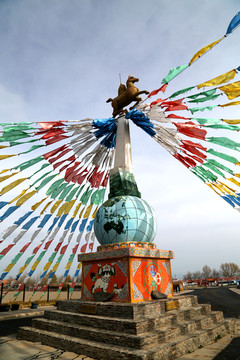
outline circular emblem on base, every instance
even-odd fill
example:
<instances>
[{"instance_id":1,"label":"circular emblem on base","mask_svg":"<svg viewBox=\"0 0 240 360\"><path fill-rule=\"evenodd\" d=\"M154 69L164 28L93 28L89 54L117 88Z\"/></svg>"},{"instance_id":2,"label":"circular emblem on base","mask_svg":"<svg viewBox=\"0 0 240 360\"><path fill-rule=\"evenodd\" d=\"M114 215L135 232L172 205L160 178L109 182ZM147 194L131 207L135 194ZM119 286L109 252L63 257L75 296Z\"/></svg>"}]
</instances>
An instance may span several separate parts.
<instances>
[{"instance_id":1,"label":"circular emblem on base","mask_svg":"<svg viewBox=\"0 0 240 360\"><path fill-rule=\"evenodd\" d=\"M162 275L161 271L159 267L156 262L152 262L148 264L147 264L143 272L143 283L146 290L148 294L150 294L154 291L160 291L162 287Z\"/></svg>"}]
</instances>

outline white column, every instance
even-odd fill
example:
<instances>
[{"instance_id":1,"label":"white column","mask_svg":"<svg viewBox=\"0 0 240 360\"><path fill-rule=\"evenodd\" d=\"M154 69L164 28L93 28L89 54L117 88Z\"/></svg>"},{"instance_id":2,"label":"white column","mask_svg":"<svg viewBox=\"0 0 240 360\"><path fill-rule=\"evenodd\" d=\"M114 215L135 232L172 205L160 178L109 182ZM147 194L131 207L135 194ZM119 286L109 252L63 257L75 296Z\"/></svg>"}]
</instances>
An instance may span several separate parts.
<instances>
[{"instance_id":1,"label":"white column","mask_svg":"<svg viewBox=\"0 0 240 360\"><path fill-rule=\"evenodd\" d=\"M111 174L118 172L119 168L124 171L133 172L132 158L131 147L130 135L129 126L129 120L123 116L118 119L118 122L115 153L114 167L111 171Z\"/></svg>"}]
</instances>

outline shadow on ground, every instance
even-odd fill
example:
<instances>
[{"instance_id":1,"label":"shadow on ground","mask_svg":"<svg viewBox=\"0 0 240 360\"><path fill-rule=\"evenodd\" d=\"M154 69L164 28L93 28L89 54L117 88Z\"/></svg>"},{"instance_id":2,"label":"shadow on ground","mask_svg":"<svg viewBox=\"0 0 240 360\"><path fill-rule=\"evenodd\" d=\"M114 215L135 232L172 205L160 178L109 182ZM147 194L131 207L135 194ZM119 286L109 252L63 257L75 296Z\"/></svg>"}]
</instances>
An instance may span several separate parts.
<instances>
[{"instance_id":1,"label":"shadow on ground","mask_svg":"<svg viewBox=\"0 0 240 360\"><path fill-rule=\"evenodd\" d=\"M197 289L192 292L191 291L191 295L197 295L199 304L207 304L205 303L211 304L211 309L214 311L222 311L225 318L239 318L240 314L240 296L227 288L221 287L217 287L215 288L211 288ZM240 349L239 354L240 356Z\"/></svg>"},{"instance_id":2,"label":"shadow on ground","mask_svg":"<svg viewBox=\"0 0 240 360\"><path fill-rule=\"evenodd\" d=\"M216 356L212 359L215 360L240 360L240 337L236 337L238 338L234 338L228 346Z\"/></svg>"}]
</instances>

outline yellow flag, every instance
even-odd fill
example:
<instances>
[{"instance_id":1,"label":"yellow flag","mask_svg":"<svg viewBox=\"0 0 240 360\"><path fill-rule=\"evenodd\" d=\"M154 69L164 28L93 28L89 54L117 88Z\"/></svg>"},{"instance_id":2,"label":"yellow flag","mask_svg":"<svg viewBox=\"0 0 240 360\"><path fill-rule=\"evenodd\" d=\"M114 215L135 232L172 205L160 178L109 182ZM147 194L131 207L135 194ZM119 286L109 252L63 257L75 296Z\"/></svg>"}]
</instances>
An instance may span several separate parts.
<instances>
[{"instance_id":1,"label":"yellow flag","mask_svg":"<svg viewBox=\"0 0 240 360\"><path fill-rule=\"evenodd\" d=\"M1 171L0 174L4 173L12 169L5 169Z\"/></svg>"},{"instance_id":2,"label":"yellow flag","mask_svg":"<svg viewBox=\"0 0 240 360\"><path fill-rule=\"evenodd\" d=\"M41 260L36 260L31 269L31 270L35 270L37 267L40 261Z\"/></svg>"},{"instance_id":3,"label":"yellow flag","mask_svg":"<svg viewBox=\"0 0 240 360\"><path fill-rule=\"evenodd\" d=\"M0 182L1 182L13 176L19 172L14 173L9 175L7 175L0 177Z\"/></svg>"},{"instance_id":4,"label":"yellow flag","mask_svg":"<svg viewBox=\"0 0 240 360\"><path fill-rule=\"evenodd\" d=\"M57 270L57 269L59 265L59 263L58 263L54 265L52 269L52 272Z\"/></svg>"},{"instance_id":5,"label":"yellow flag","mask_svg":"<svg viewBox=\"0 0 240 360\"><path fill-rule=\"evenodd\" d=\"M8 147L8 146L1 145L0 148L1 149Z\"/></svg>"},{"instance_id":6,"label":"yellow flag","mask_svg":"<svg viewBox=\"0 0 240 360\"><path fill-rule=\"evenodd\" d=\"M15 264L11 263L12 264L9 264L5 270L5 272L9 272Z\"/></svg>"},{"instance_id":7,"label":"yellow flag","mask_svg":"<svg viewBox=\"0 0 240 360\"><path fill-rule=\"evenodd\" d=\"M93 206L94 205L88 205L88 206L84 214L83 218L85 219L89 217L91 210Z\"/></svg>"},{"instance_id":8,"label":"yellow flag","mask_svg":"<svg viewBox=\"0 0 240 360\"><path fill-rule=\"evenodd\" d=\"M49 263L45 263L47 264L45 265L43 270L45 271L48 270L52 262L47 262Z\"/></svg>"},{"instance_id":9,"label":"yellow flag","mask_svg":"<svg viewBox=\"0 0 240 360\"><path fill-rule=\"evenodd\" d=\"M235 77L236 73L236 70L234 69L230 71L217 77L207 81L198 85L197 86L198 90L199 89L203 87L211 86L215 86L220 84L225 83L231 80Z\"/></svg>"},{"instance_id":10,"label":"yellow flag","mask_svg":"<svg viewBox=\"0 0 240 360\"><path fill-rule=\"evenodd\" d=\"M223 186L224 191L230 195L232 195L236 196L235 191L235 190L231 188L227 185L219 181L219 183L222 187Z\"/></svg>"},{"instance_id":11,"label":"yellow flag","mask_svg":"<svg viewBox=\"0 0 240 360\"><path fill-rule=\"evenodd\" d=\"M220 192L225 194L225 191L223 186L219 184L214 184L214 188L215 186L219 191L220 189Z\"/></svg>"},{"instance_id":12,"label":"yellow flag","mask_svg":"<svg viewBox=\"0 0 240 360\"><path fill-rule=\"evenodd\" d=\"M84 211L85 207L81 210L81 211L79 215L79 218L80 220Z\"/></svg>"},{"instance_id":13,"label":"yellow flag","mask_svg":"<svg viewBox=\"0 0 240 360\"><path fill-rule=\"evenodd\" d=\"M16 156L18 154L13 154L11 155L0 155L0 160L4 160L4 159Z\"/></svg>"},{"instance_id":14,"label":"yellow flag","mask_svg":"<svg viewBox=\"0 0 240 360\"><path fill-rule=\"evenodd\" d=\"M29 264L25 265L24 265L20 268L19 273L22 273L28 265Z\"/></svg>"},{"instance_id":15,"label":"yellow flag","mask_svg":"<svg viewBox=\"0 0 240 360\"><path fill-rule=\"evenodd\" d=\"M71 262L67 263L67 264L65 268L67 270L69 270L71 266L72 262Z\"/></svg>"},{"instance_id":16,"label":"yellow flag","mask_svg":"<svg viewBox=\"0 0 240 360\"><path fill-rule=\"evenodd\" d=\"M43 209L40 214L41 216L44 212L52 202L54 200L52 200L48 202ZM51 212L51 211L50 210L50 212ZM53 212L52 211L52 213L53 213Z\"/></svg>"},{"instance_id":17,"label":"yellow flag","mask_svg":"<svg viewBox=\"0 0 240 360\"><path fill-rule=\"evenodd\" d=\"M18 196L12 199L9 203L10 204L16 201L22 197L20 196L23 196L27 191L28 189L29 191L29 186L28 188L23 190Z\"/></svg>"},{"instance_id":18,"label":"yellow flag","mask_svg":"<svg viewBox=\"0 0 240 360\"><path fill-rule=\"evenodd\" d=\"M57 215L57 217L60 217L63 213L67 207L68 206L68 202L66 202L63 204L62 205L59 209Z\"/></svg>"},{"instance_id":19,"label":"yellow flag","mask_svg":"<svg viewBox=\"0 0 240 360\"><path fill-rule=\"evenodd\" d=\"M78 212L80 207L81 207L82 203L80 202L76 207L75 209L72 217L76 217L76 216Z\"/></svg>"},{"instance_id":20,"label":"yellow flag","mask_svg":"<svg viewBox=\"0 0 240 360\"><path fill-rule=\"evenodd\" d=\"M92 215L92 218L95 218L98 208L98 206L97 206Z\"/></svg>"},{"instance_id":21,"label":"yellow flag","mask_svg":"<svg viewBox=\"0 0 240 360\"><path fill-rule=\"evenodd\" d=\"M63 200L57 200L53 206L52 207L50 211L52 215L53 214L62 201Z\"/></svg>"},{"instance_id":22,"label":"yellow flag","mask_svg":"<svg viewBox=\"0 0 240 360\"><path fill-rule=\"evenodd\" d=\"M214 186L215 186L215 184L207 183L206 183L209 187L219 195L220 195L218 191L216 190ZM218 190L219 190L219 189L218 188Z\"/></svg>"},{"instance_id":23,"label":"yellow flag","mask_svg":"<svg viewBox=\"0 0 240 360\"><path fill-rule=\"evenodd\" d=\"M190 65L196 60L209 50L214 46L220 42L224 37L223 35L223 37L216 41L206 46L198 51L193 57L190 61L189 64Z\"/></svg>"},{"instance_id":24,"label":"yellow flag","mask_svg":"<svg viewBox=\"0 0 240 360\"><path fill-rule=\"evenodd\" d=\"M71 200L66 207L64 211L64 214L69 214L70 211L76 201L76 199L72 200Z\"/></svg>"},{"instance_id":25,"label":"yellow flag","mask_svg":"<svg viewBox=\"0 0 240 360\"><path fill-rule=\"evenodd\" d=\"M0 192L0 195L2 195L6 193L18 185L24 181L28 179L29 178L22 178L17 180L16 180L3 188Z\"/></svg>"},{"instance_id":26,"label":"yellow flag","mask_svg":"<svg viewBox=\"0 0 240 360\"><path fill-rule=\"evenodd\" d=\"M229 124L236 124L234 125L239 124L240 124L240 119L223 119L221 120Z\"/></svg>"},{"instance_id":27,"label":"yellow flag","mask_svg":"<svg viewBox=\"0 0 240 360\"><path fill-rule=\"evenodd\" d=\"M232 182L238 186L240 186L240 182L239 182L233 178L228 178L226 179Z\"/></svg>"},{"instance_id":28,"label":"yellow flag","mask_svg":"<svg viewBox=\"0 0 240 360\"><path fill-rule=\"evenodd\" d=\"M227 104L218 105L221 107L226 107L234 105L239 105L240 103L240 101L234 101L236 102L225 103Z\"/></svg>"},{"instance_id":29,"label":"yellow flag","mask_svg":"<svg viewBox=\"0 0 240 360\"><path fill-rule=\"evenodd\" d=\"M48 196L44 198L38 202L33 205L32 204L31 210L35 211L38 207L39 206L43 203L41 202L44 202L48 197Z\"/></svg>"},{"instance_id":30,"label":"yellow flag","mask_svg":"<svg viewBox=\"0 0 240 360\"><path fill-rule=\"evenodd\" d=\"M218 88L225 93L230 100L235 98L239 96L240 96L240 81L236 81L238 82L231 83L231 84L220 87Z\"/></svg>"},{"instance_id":31,"label":"yellow flag","mask_svg":"<svg viewBox=\"0 0 240 360\"><path fill-rule=\"evenodd\" d=\"M38 192L36 191L38 190L34 190L24 195L17 201L16 206L20 206L25 202L31 197Z\"/></svg>"},{"instance_id":32,"label":"yellow flag","mask_svg":"<svg viewBox=\"0 0 240 360\"><path fill-rule=\"evenodd\" d=\"M240 96L240 89L237 91L225 92L225 93L229 100L231 100L235 98Z\"/></svg>"}]
</instances>

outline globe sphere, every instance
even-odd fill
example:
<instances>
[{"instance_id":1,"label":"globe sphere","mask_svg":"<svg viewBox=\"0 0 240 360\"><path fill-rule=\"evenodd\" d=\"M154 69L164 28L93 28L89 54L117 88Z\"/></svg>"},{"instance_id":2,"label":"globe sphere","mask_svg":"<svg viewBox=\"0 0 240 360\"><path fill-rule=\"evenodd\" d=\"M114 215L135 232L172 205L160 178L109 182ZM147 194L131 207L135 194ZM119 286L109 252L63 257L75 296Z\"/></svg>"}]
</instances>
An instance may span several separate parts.
<instances>
[{"instance_id":1,"label":"globe sphere","mask_svg":"<svg viewBox=\"0 0 240 360\"><path fill-rule=\"evenodd\" d=\"M156 233L157 225L153 210L145 200L134 196L125 195L123 196L113 197L102 204L96 214L94 222L94 228L95 234L100 244L104 245L125 242L146 242L150 243L153 242Z\"/></svg>"}]
</instances>

